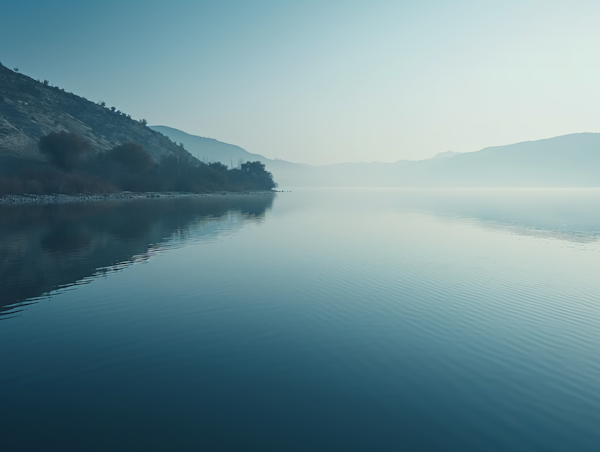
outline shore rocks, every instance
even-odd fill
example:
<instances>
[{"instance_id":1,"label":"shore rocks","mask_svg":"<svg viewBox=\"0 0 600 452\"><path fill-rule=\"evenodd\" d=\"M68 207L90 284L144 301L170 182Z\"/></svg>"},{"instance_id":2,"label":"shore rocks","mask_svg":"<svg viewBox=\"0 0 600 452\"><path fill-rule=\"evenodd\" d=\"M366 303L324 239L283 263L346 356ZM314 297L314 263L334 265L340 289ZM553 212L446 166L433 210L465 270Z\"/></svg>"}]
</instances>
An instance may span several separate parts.
<instances>
[{"instance_id":1,"label":"shore rocks","mask_svg":"<svg viewBox=\"0 0 600 452\"><path fill-rule=\"evenodd\" d=\"M142 193L126 192L106 194L82 194L70 195L60 194L38 195L31 194L21 195L8 195L0 196L0 205L35 204L65 203L80 202L137 200L137 199L174 198L186 198L210 196L262 194L271 194L276 192L274 191L251 192L247 191L245 192L218 192L207 194L201 194L182 192L148 192Z\"/></svg>"}]
</instances>

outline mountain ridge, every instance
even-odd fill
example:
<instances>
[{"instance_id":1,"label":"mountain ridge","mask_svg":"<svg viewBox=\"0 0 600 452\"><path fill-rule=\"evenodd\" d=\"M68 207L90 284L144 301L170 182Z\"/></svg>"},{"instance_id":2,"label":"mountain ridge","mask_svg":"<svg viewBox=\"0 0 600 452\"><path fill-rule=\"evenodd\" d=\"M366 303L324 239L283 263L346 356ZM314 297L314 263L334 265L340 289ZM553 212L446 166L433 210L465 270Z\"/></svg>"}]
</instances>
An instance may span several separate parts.
<instances>
[{"instance_id":1,"label":"mountain ridge","mask_svg":"<svg viewBox=\"0 0 600 452\"><path fill-rule=\"evenodd\" d=\"M431 158L417 161L401 160L395 162L339 163L328 165L312 165L267 158L259 154L251 153L239 146L221 142L213 138L195 136L174 128L163 126L148 127L145 120L135 120L112 107L92 102L44 82L38 81L0 65L0 174L13 174L16 168L48 163L48 158L39 151L38 144L41 137L53 132L72 132L89 141L94 152L100 154L128 141L140 143L157 162L166 156L192 157L205 162L219 162L230 168L238 168L240 163L259 160L273 174L281 186L341 186L454 187L600 187L600 134L588 132L572 134L499 146L492 146L470 153L442 152Z\"/></svg>"},{"instance_id":2,"label":"mountain ridge","mask_svg":"<svg viewBox=\"0 0 600 452\"><path fill-rule=\"evenodd\" d=\"M237 163L226 150L235 149L237 158L257 159L263 162L281 186L386 186L409 187L466 187L563 186L567 187L588 186L600 186L600 134L588 132L563 135L555 137L521 142L507 145L486 147L478 151L463 153L451 151L440 152L431 158L420 160L399 160L395 162L345 162L326 165L314 165L294 163L276 159L269 159L259 154L252 154L238 146L222 143L217 140L196 136L165 126L156 126L166 135L173 139L183 137L189 140L197 139L193 145L190 141L184 143L193 155L209 152L202 149L203 143L219 143L224 146L210 154L212 159L227 164ZM226 152L220 156L219 151Z\"/></svg>"}]
</instances>

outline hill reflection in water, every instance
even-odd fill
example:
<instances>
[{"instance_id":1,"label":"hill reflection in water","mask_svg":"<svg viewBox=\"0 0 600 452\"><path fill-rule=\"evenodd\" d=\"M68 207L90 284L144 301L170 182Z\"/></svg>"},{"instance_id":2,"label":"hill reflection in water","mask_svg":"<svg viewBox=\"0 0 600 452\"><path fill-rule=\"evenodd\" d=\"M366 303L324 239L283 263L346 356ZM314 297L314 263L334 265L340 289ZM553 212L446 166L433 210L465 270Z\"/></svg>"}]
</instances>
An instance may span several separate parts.
<instances>
[{"instance_id":1,"label":"hill reflection in water","mask_svg":"<svg viewBox=\"0 0 600 452\"><path fill-rule=\"evenodd\" d=\"M248 222L260 222L273 203L275 194L253 194L249 195L211 196L195 198L166 199L31 206L0 206L0 318L14 315L26 305L55 290L86 282L90 278L105 274L137 261L146 260L153 254L174 246L180 246L191 240L207 240L240 228Z\"/></svg>"},{"instance_id":2,"label":"hill reflection in water","mask_svg":"<svg viewBox=\"0 0 600 452\"><path fill-rule=\"evenodd\" d=\"M403 192L399 207L403 211L423 211L448 221L458 221L467 222L485 229L525 236L560 240L575 243L590 243L597 242L600 236L600 190L593 188L545 188L539 189L486 188L482 189L428 189Z\"/></svg>"}]
</instances>

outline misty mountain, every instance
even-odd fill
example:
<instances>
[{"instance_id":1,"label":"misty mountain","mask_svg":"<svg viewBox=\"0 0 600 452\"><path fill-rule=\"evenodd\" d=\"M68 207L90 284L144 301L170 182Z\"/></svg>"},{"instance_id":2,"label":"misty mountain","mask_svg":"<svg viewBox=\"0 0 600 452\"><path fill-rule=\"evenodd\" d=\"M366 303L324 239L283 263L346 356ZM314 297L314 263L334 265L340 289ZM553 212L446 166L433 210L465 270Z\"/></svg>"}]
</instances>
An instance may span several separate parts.
<instances>
[{"instance_id":1,"label":"misty mountain","mask_svg":"<svg viewBox=\"0 0 600 452\"><path fill-rule=\"evenodd\" d=\"M600 133L578 133L546 139L492 147L469 153L443 152L430 159L417 161L400 161L393 163L364 163L330 165L316 168L309 185L332 186L393 186L416 187L573 187L600 186Z\"/></svg>"},{"instance_id":2,"label":"misty mountain","mask_svg":"<svg viewBox=\"0 0 600 452\"><path fill-rule=\"evenodd\" d=\"M259 160L264 161L270 160L258 154L253 154L238 146L221 142L214 139L192 135L177 129L165 126L150 126L150 129L154 130L168 137L176 143L183 143L184 147L196 158L207 163L212 162L219 162L231 166L236 166L241 159L242 162Z\"/></svg>"},{"instance_id":3,"label":"misty mountain","mask_svg":"<svg viewBox=\"0 0 600 452\"><path fill-rule=\"evenodd\" d=\"M406 170L397 175L408 185L455 186L571 187L600 186L600 133L578 133L540 140L524 142L503 146L489 147L476 152L460 154L441 162L422 172Z\"/></svg>"},{"instance_id":4,"label":"misty mountain","mask_svg":"<svg viewBox=\"0 0 600 452\"><path fill-rule=\"evenodd\" d=\"M416 187L575 187L600 186L600 133L579 133L541 140L525 142L510 145L491 147L469 153L457 153L449 152L441 153L430 159L417 161L400 161L393 163L348 163L315 167L306 181L306 185L321 186L393 186Z\"/></svg>"},{"instance_id":5,"label":"misty mountain","mask_svg":"<svg viewBox=\"0 0 600 452\"><path fill-rule=\"evenodd\" d=\"M320 186L391 186L398 185L398 173L403 166L411 165L416 169L429 166L433 161L439 162L458 154L451 151L443 152L428 160L413 162L406 160L393 163L372 162L368 163L346 163L318 166L288 162L283 160L267 158L259 154L253 154L238 146L221 142L214 139L191 135L180 130L165 126L151 126L152 129L161 133L178 143L182 143L187 150L198 159L209 162L220 162L224 164L236 166L240 162L258 160L265 164L268 171L272 172L276 181L283 187Z\"/></svg>"},{"instance_id":6,"label":"misty mountain","mask_svg":"<svg viewBox=\"0 0 600 452\"><path fill-rule=\"evenodd\" d=\"M401 167L412 164L415 168L426 167L434 160L438 162L458 154L451 151L443 152L428 160L413 162L406 160L393 163L374 162L368 163L346 163L318 166L294 163L278 159L270 159L258 154L253 154L238 146L221 142L214 139L192 135L177 129L165 126L149 126L154 130L163 134L178 143L182 143L189 152L201 161L212 162L218 162L231 166L235 166L242 162L258 160L265 164L268 171L272 172L276 181L284 187L319 186L378 186L385 185L392 186L398 184L398 172Z\"/></svg>"},{"instance_id":7,"label":"misty mountain","mask_svg":"<svg viewBox=\"0 0 600 452\"><path fill-rule=\"evenodd\" d=\"M277 159L270 159L258 154L253 154L238 146L218 141L214 139L192 135L177 129L165 126L149 126L153 130L165 135L175 142L183 144L186 150L199 160L207 162L219 162L234 168L240 163L244 163L248 161L259 161L265 164L267 170L273 174L275 180L282 186L305 186L310 179L312 171L310 166Z\"/></svg>"},{"instance_id":8,"label":"misty mountain","mask_svg":"<svg viewBox=\"0 0 600 452\"><path fill-rule=\"evenodd\" d=\"M183 144L193 155L202 160L217 161L229 165L250 160L261 160L282 187L325 186L339 186L460 187L562 187L600 186L600 133L581 133L540 140L486 148L472 153L442 152L431 158L417 161L401 160L396 162L344 163L316 166L269 159L261 155L249 153L241 147L220 142L213 139L193 136L179 130L158 125L154 129Z\"/></svg>"},{"instance_id":9,"label":"misty mountain","mask_svg":"<svg viewBox=\"0 0 600 452\"><path fill-rule=\"evenodd\" d=\"M487 148L471 153L442 152L432 158L418 161L401 160L396 162L346 163L317 166L289 162L251 153L238 146L220 142L214 139L194 136L173 128L162 126L147 127L144 120L134 121L130 116L101 104L97 104L45 82L40 82L0 65L0 173L10 173L16 166L31 165L48 159L38 151L38 140L47 133L64 131L73 132L90 142L95 153L104 152L125 142L131 141L141 144L157 161L166 155L194 156L199 160L207 162L220 162L230 167L236 167L241 163L258 160L265 164L281 187L308 186L370 186L439 187L560 187L600 186L600 133L581 133L540 140Z\"/></svg>"}]
</instances>

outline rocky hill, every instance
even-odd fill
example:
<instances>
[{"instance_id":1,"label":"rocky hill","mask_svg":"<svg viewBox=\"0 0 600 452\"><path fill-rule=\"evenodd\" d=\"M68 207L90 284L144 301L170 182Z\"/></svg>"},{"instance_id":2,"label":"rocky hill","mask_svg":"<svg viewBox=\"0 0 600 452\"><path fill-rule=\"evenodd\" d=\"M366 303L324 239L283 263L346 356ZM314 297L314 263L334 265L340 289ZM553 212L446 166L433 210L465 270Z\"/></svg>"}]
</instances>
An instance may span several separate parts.
<instances>
[{"instance_id":1,"label":"rocky hill","mask_svg":"<svg viewBox=\"0 0 600 452\"><path fill-rule=\"evenodd\" d=\"M5 172L16 164L26 162L45 161L46 157L38 151L38 142L41 137L51 132L67 131L75 133L91 143L93 151L97 153L105 151L125 142L132 141L140 144L157 160L168 154L180 155L189 153L165 136L147 127L144 120L138 121L119 111L97 104L45 82L38 81L0 65L0 172Z\"/></svg>"},{"instance_id":2,"label":"rocky hill","mask_svg":"<svg viewBox=\"0 0 600 452\"><path fill-rule=\"evenodd\" d=\"M164 135L147 127L146 120L136 120L112 107L108 108L104 103L97 104L45 82L40 82L0 65L0 196L26 194L88 194L111 193L123 191L152 192L178 191L202 193L220 190L233 191L270 190L277 185L263 164L257 161L244 163L233 169L216 162L209 164L202 162Z\"/></svg>"}]
</instances>

